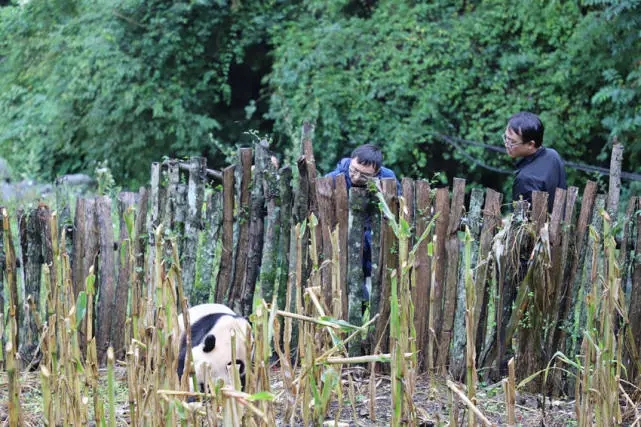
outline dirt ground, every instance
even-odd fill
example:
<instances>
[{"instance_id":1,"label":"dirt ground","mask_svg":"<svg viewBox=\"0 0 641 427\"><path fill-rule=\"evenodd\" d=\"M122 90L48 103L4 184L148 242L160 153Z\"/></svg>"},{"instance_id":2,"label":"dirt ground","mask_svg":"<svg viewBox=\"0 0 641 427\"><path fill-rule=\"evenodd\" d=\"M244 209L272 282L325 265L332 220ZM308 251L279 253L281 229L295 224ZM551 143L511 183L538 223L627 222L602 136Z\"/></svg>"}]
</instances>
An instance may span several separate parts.
<instances>
[{"instance_id":1,"label":"dirt ground","mask_svg":"<svg viewBox=\"0 0 641 427\"><path fill-rule=\"evenodd\" d=\"M391 382L388 376L379 376L376 381L375 414L374 419L370 418L369 376L354 380L356 403L353 407L348 400L348 382L344 380L345 388L345 400L340 415L336 417L337 403L330 406L328 421L337 421L345 426L389 426L392 418L391 393ZM464 404L456 401L446 384L446 379L425 375L418 378L413 399L419 419L419 426L428 426L451 425L452 406L455 412L453 419L456 425L467 425L467 411ZM572 426L577 424L574 409L574 402L564 401L545 402L549 409L543 413L536 395L517 393L516 416L518 426ZM491 422L498 426L506 424L505 398L501 383L478 388L477 399L479 409ZM288 426L293 424L282 419L282 414L278 414L278 425ZM282 389L282 385L276 378L272 384L274 391ZM279 396L277 392L277 408L284 405L278 405ZM459 383L460 388L464 390L464 385Z\"/></svg>"},{"instance_id":2,"label":"dirt ground","mask_svg":"<svg viewBox=\"0 0 641 427\"><path fill-rule=\"evenodd\" d=\"M370 416L369 376L363 371L352 371L352 393L346 374L343 381L344 389L343 404L339 415L336 399L330 404L327 425L334 425L334 420L338 421L340 426L389 426L392 415L390 377L379 375L376 381L375 412L373 420ZM413 400L420 422L419 426L428 426L451 425L451 412L453 407L455 412L453 416L456 425L467 425L467 411L464 404L456 401L443 378L424 375L418 378ZM518 392L516 406L516 417L518 426L572 426L577 424L573 401L546 401L546 412L541 409L540 400L537 396ZM24 373L22 379L21 405L23 410L25 426L43 426L39 377L34 373ZM499 426L506 425L506 415L502 385L498 384L478 387L477 400L479 409L489 420ZM278 426L303 425L300 420L284 420L284 410L287 397L283 391L283 385L279 378L278 371L272 370L272 391L276 396L275 407ZM0 425L8 425L7 400L8 396L7 378L5 374L0 373ZM125 391L122 396L116 396L121 406L117 412L119 420L118 425L128 425L128 405ZM121 367L116 376L124 383L125 370ZM350 400L350 396L354 396L354 405Z\"/></svg>"}]
</instances>

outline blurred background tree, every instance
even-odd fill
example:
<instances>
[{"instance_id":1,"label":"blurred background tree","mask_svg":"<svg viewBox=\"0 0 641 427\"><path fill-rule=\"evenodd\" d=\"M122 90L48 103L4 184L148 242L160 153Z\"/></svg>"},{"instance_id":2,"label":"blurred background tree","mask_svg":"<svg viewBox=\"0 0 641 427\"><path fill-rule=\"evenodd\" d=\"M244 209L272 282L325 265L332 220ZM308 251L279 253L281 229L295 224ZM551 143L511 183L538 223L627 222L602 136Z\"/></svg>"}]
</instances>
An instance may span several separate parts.
<instances>
[{"instance_id":1,"label":"blurred background tree","mask_svg":"<svg viewBox=\"0 0 641 427\"><path fill-rule=\"evenodd\" d=\"M0 7L0 153L19 175L48 180L67 172L90 171L106 159L120 185L133 186L147 183L150 163L166 156L206 155L212 168L225 165L237 145L251 142L250 131L272 137L274 150L288 157L294 152L303 120L314 122L318 166L325 173L358 144L373 140L384 148L386 164L400 175L429 178L439 171L444 182L458 175L471 183L505 190L513 162L501 151L501 136L508 116L521 109L539 113L546 127L545 143L557 149L568 162L607 165L613 135L626 145L625 171L641 169L641 140L637 137L641 124L641 0L586 0L573 2L512 0L414 2L385 0L236 1L86 0L32 0ZM569 184L581 185L587 174L569 168Z\"/></svg>"}]
</instances>

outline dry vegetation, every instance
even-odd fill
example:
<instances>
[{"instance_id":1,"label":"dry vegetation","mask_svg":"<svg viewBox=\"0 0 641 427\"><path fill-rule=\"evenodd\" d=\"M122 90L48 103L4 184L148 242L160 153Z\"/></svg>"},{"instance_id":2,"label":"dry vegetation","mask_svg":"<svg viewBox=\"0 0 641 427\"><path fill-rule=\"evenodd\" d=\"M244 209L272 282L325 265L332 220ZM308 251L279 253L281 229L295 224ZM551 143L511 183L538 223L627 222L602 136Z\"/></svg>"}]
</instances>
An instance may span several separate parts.
<instances>
[{"instance_id":1,"label":"dry vegetation","mask_svg":"<svg viewBox=\"0 0 641 427\"><path fill-rule=\"evenodd\" d=\"M396 222L390 211L384 211L399 241L399 257L404 268L392 274L389 353L349 358L349 345L371 334L376 317L360 327L333 318L321 298L318 255L310 251L314 268L305 286L293 282L287 292L287 305L297 307L296 313L278 310L273 299L271 305L256 297L252 316L253 362L248 369L247 391L242 392L210 383L212 394L189 393L187 381L180 384L176 374L177 356L174 331L179 307L184 311L187 303L182 293L179 257L172 243L170 267L164 271L162 226L156 232L155 271L149 286L131 290L132 294L151 298L131 298L130 335L125 357L117 362L110 348L104 369L97 357L92 315L95 290L93 273L87 277L85 289L74 302L68 255L59 249L66 245L53 237L54 264L43 271L47 301L45 321L39 321L42 357L37 372L18 372L14 343L17 296L11 292L8 323L10 333L5 354L6 371L0 382L0 421L5 425L250 425L320 425L328 421L342 425L533 425L610 425L640 422L634 398L621 383L621 357L614 319L621 310L616 300L621 291L614 255L614 239L608 235L607 220L603 248L606 265L604 280L594 280L588 310L588 329L583 338L581 358L556 357L578 374L576 402L551 401L519 391L526 382L516 384L513 372L505 382L488 385L478 384L473 351L467 353L467 385L457 385L439 376L419 376L409 276L416 249L408 246L407 226ZM12 245L6 210L4 214L5 248ZM473 317L474 293L468 292L467 317ZM205 399L202 405L186 404L187 395ZM7 252L7 265L12 265L12 254ZM51 229L58 230L54 214ZM11 268L6 269L11 284ZM534 376L547 377L547 371ZM132 248L129 262L134 263ZM466 259L469 269L469 250Z\"/></svg>"}]
</instances>

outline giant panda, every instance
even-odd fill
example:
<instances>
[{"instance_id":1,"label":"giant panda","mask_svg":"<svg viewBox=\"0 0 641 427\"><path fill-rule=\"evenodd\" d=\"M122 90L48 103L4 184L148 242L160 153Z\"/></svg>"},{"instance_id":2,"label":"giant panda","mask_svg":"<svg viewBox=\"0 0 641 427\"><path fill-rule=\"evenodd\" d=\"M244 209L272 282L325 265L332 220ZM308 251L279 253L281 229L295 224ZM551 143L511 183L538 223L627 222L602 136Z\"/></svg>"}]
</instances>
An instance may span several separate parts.
<instances>
[{"instance_id":1,"label":"giant panda","mask_svg":"<svg viewBox=\"0 0 641 427\"><path fill-rule=\"evenodd\" d=\"M232 385L231 371L232 365L231 330L235 331L236 347L236 358L235 363L238 367L242 385L244 389L245 377L245 369L247 361L247 340L251 339L249 324L247 320L241 316L236 315L229 307L221 304L199 304L188 309L191 334L192 358L197 381L200 391L204 393L208 380L205 376L206 372L210 375L212 383L221 378L225 384ZM178 318L179 333L178 376L180 379L185 371L185 362L187 353L187 337L184 330L184 323L182 313Z\"/></svg>"}]
</instances>

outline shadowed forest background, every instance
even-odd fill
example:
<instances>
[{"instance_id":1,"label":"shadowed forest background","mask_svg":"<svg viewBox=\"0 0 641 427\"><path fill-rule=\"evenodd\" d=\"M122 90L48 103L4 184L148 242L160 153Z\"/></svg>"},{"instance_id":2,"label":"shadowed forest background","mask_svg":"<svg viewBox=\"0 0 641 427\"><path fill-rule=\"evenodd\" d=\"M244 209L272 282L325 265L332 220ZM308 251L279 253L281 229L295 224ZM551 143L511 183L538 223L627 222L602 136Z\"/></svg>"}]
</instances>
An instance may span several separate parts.
<instances>
[{"instance_id":1,"label":"shadowed forest background","mask_svg":"<svg viewBox=\"0 0 641 427\"><path fill-rule=\"evenodd\" d=\"M364 142L377 142L385 151L385 164L402 176L430 179L440 171L439 182L449 184L454 176L464 177L469 184L507 190L513 163L502 151L501 136L508 116L521 109L539 113L546 127L545 144L556 148L567 162L608 167L613 136L625 145L623 171L636 172L641 166L641 98L641 0L543 1L519 0L404 2L360 0L299 1L281 0L184 1L134 0L33 0L19 3L3 0L0 9L0 156L8 161L14 181L25 177L47 182L62 174L80 172L93 173L97 166L107 164L120 186L132 188L148 182L150 162L167 157L206 156L211 169L230 164L238 146L255 141L253 134L272 138L271 149L285 157L292 157L302 121L315 124L316 158L320 173L331 171L337 160ZM568 185L580 185L589 178L605 184L606 178L568 167ZM626 182L623 196L638 190L639 182Z\"/></svg>"}]
</instances>

